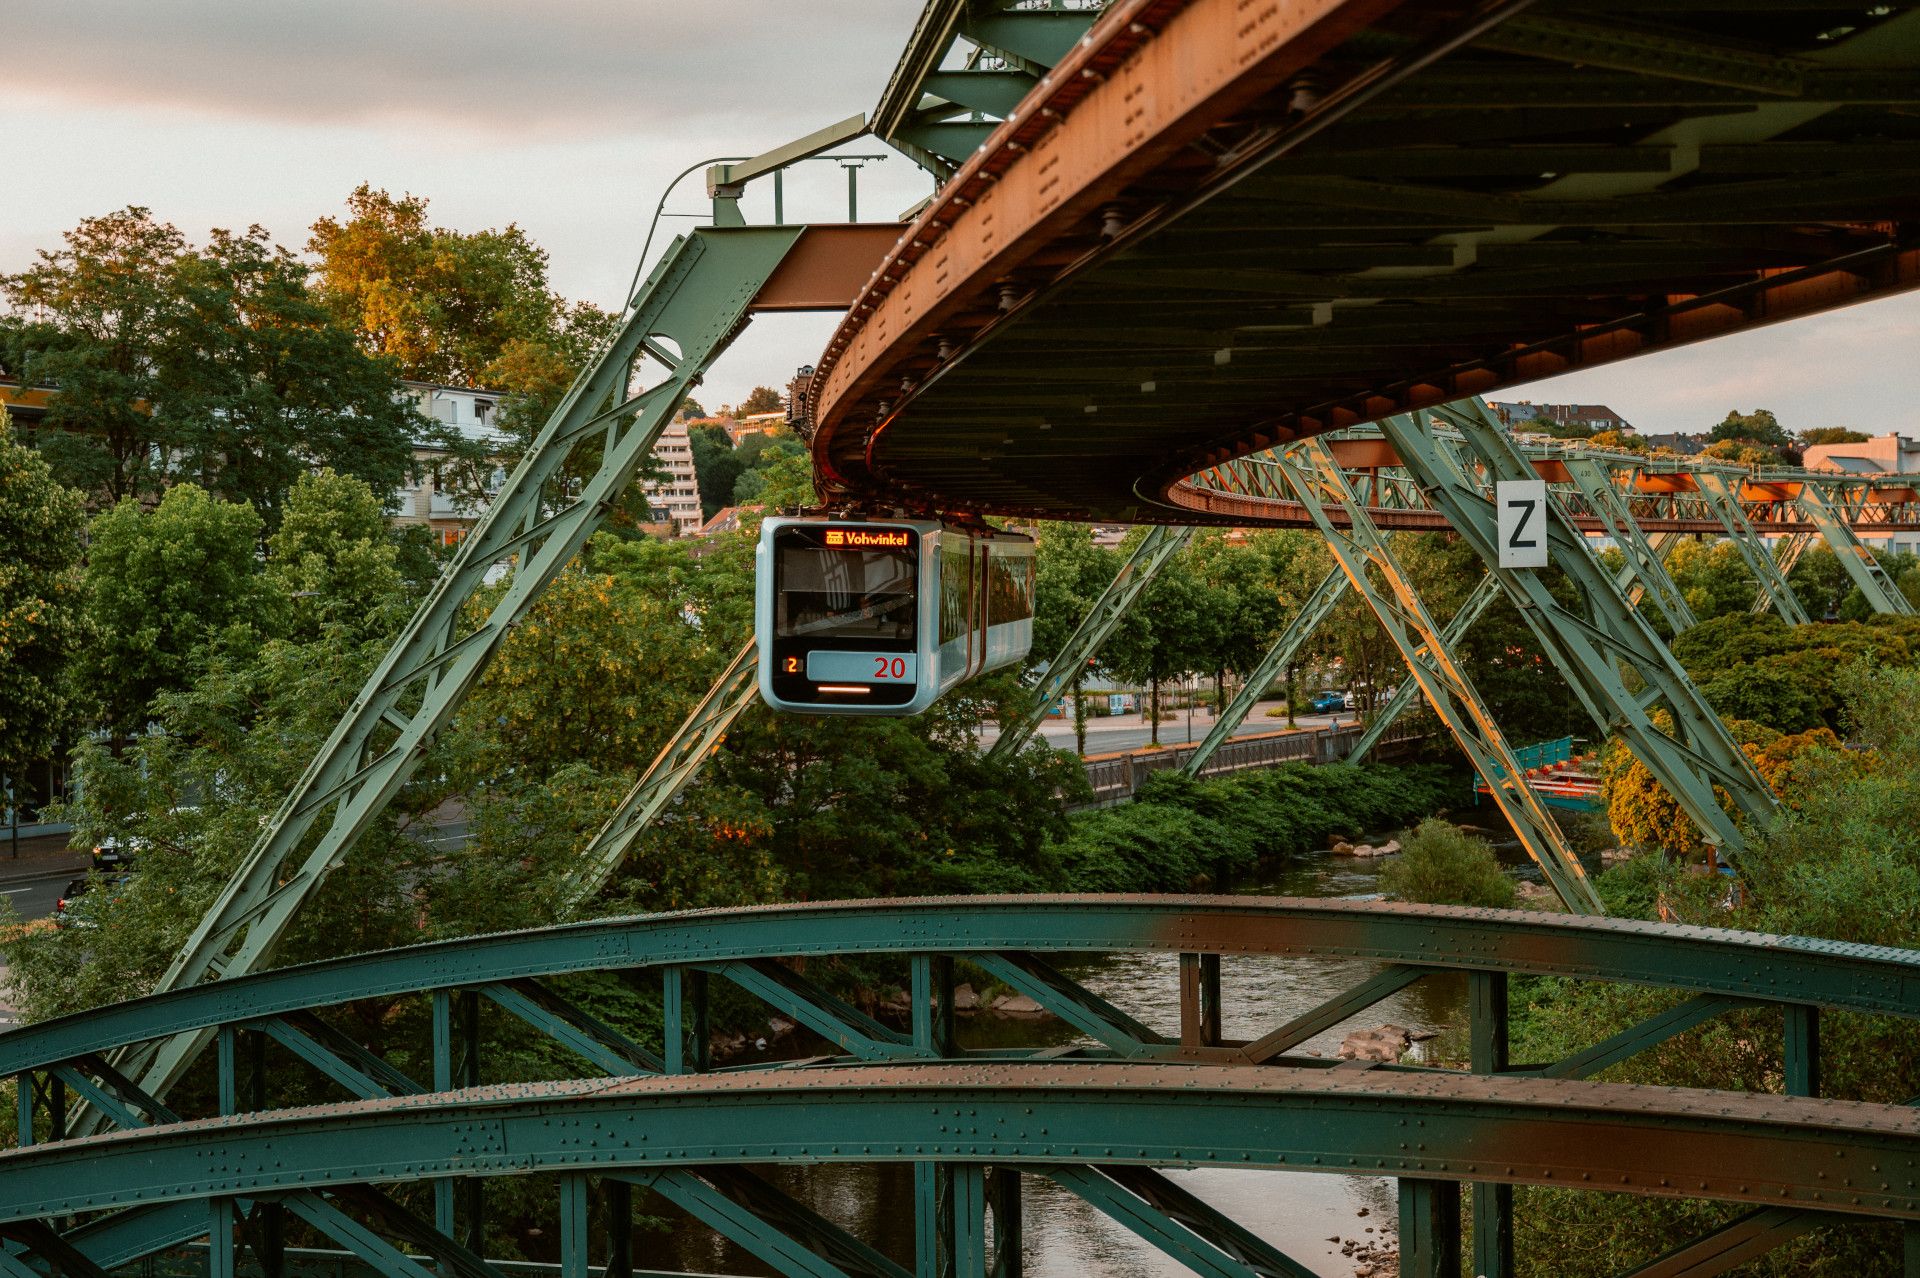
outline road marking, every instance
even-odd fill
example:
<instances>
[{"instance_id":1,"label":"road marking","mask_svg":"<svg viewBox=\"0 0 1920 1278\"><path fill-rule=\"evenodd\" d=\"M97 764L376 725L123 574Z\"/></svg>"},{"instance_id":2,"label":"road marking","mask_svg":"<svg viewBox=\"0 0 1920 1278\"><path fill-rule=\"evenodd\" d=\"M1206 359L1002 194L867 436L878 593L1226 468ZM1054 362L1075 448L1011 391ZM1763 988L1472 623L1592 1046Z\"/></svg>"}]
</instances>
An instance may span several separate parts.
<instances>
[{"instance_id":1,"label":"road marking","mask_svg":"<svg viewBox=\"0 0 1920 1278\"><path fill-rule=\"evenodd\" d=\"M33 889L29 888L20 888L16 889L0 890L0 895L4 895L8 896L25 893Z\"/></svg>"}]
</instances>

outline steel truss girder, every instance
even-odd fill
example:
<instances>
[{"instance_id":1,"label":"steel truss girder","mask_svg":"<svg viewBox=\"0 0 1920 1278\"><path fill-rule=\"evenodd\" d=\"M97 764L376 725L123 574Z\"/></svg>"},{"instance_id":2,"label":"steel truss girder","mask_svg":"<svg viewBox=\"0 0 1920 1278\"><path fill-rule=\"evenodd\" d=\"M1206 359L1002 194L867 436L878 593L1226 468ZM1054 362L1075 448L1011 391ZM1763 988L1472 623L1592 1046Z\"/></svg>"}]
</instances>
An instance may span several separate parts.
<instances>
[{"instance_id":1,"label":"steel truss girder","mask_svg":"<svg viewBox=\"0 0 1920 1278\"><path fill-rule=\"evenodd\" d=\"M1920 956L1908 951L1615 920L1340 901L1171 896L1037 896L822 903L623 918L421 945L277 970L109 1006L0 1034L0 1074L24 1078L87 1055L159 1038L249 1024L265 1017L427 991L451 1004L451 993L505 981L612 970L657 969L670 978L685 965L810 956L934 955L1014 952L1057 955L1177 947L1184 952L1338 956L1372 962L1621 980L1682 991L1920 1018ZM456 1069L450 1023L436 1040L436 1089L472 1085L479 1079Z\"/></svg>"},{"instance_id":2,"label":"steel truss girder","mask_svg":"<svg viewBox=\"0 0 1920 1278\"><path fill-rule=\"evenodd\" d=\"M493 651L551 581L576 556L632 478L686 394L740 330L755 295L799 238L801 226L698 231L671 246L636 296L619 333L579 378L301 778L155 988L168 990L250 971L266 959L297 913L402 785L478 679ZM512 583L477 630L459 635L462 612L492 566L510 553L517 557ZM139 1073L143 1087L162 1098L200 1043L162 1044ZM633 396L629 385L636 359L663 346L664 338L678 350L667 378ZM589 441L600 448L597 467L573 495L555 489L576 447ZM307 835L330 807L332 819L310 846ZM389 741L379 734L404 723Z\"/></svg>"},{"instance_id":3,"label":"steel truss girder","mask_svg":"<svg viewBox=\"0 0 1920 1278\"><path fill-rule=\"evenodd\" d=\"M572 913L583 907L617 870L641 834L690 781L723 742L735 719L758 698L756 641L750 639L630 789L581 854L561 890L563 913Z\"/></svg>"},{"instance_id":4,"label":"steel truss girder","mask_svg":"<svg viewBox=\"0 0 1920 1278\"><path fill-rule=\"evenodd\" d=\"M100 1140L45 1145L0 1156L0 1203L15 1223L142 1202L258 1196L457 1175L643 1171L780 1162L1126 1163L1170 1167L1221 1165L1564 1186L1575 1163L1608 1191L1811 1208L1852 1216L1920 1220L1920 1197L1906 1173L1920 1167L1920 1114L1909 1107L1814 1099L1459 1073L1049 1061L832 1066L663 1078L559 1081L143 1129Z\"/></svg>"},{"instance_id":5,"label":"steel truss girder","mask_svg":"<svg viewBox=\"0 0 1920 1278\"><path fill-rule=\"evenodd\" d=\"M1758 591L1754 606L1755 613L1772 606L1791 626L1809 624L1810 620L1765 543L1748 520L1735 487L1737 481L1719 472L1705 469L1695 472L1694 478L1708 508L1723 527L1757 583Z\"/></svg>"},{"instance_id":6,"label":"steel truss girder","mask_svg":"<svg viewBox=\"0 0 1920 1278\"><path fill-rule=\"evenodd\" d=\"M813 1278L911 1278L906 1270L745 1168L704 1167L697 1171L666 1169L623 1174L618 1178L634 1185L649 1188L782 1273Z\"/></svg>"},{"instance_id":7,"label":"steel truss girder","mask_svg":"<svg viewBox=\"0 0 1920 1278\"><path fill-rule=\"evenodd\" d=\"M1036 1169L1192 1271L1208 1278L1314 1278L1313 1272L1151 1168L1128 1166L1083 1166L1061 1165Z\"/></svg>"},{"instance_id":8,"label":"steel truss girder","mask_svg":"<svg viewBox=\"0 0 1920 1278\"><path fill-rule=\"evenodd\" d=\"M1551 886L1571 911L1581 914L1602 914L1605 910L1577 858L1564 841L1549 811L1529 785L1510 747L1385 538L1376 527L1323 440L1314 439L1276 456L1280 469L1313 518L1356 592L1368 603L1440 719L1456 739ZM1346 528L1332 518L1335 508L1345 513ZM1377 587L1371 574L1378 571L1387 588Z\"/></svg>"},{"instance_id":9,"label":"steel truss girder","mask_svg":"<svg viewBox=\"0 0 1920 1278\"><path fill-rule=\"evenodd\" d=\"M1915 609L1828 497L1811 484L1802 484L1794 502L1817 529L1875 613L1886 615L1915 615Z\"/></svg>"},{"instance_id":10,"label":"steel truss girder","mask_svg":"<svg viewBox=\"0 0 1920 1278\"><path fill-rule=\"evenodd\" d=\"M1154 526L1145 536L1063 645L1037 686L1031 691L1025 708L1014 721L1006 726L987 753L988 760L1004 759L1020 751L1045 719L1049 708L1062 696L1098 652L1130 608L1170 560L1185 546L1194 530L1186 527Z\"/></svg>"},{"instance_id":11,"label":"steel truss girder","mask_svg":"<svg viewBox=\"0 0 1920 1278\"><path fill-rule=\"evenodd\" d=\"M1443 450L1412 416L1397 416L1382 422L1382 430L1433 501L1488 566L1602 733L1618 733L1633 753L1674 797L1708 842L1732 856L1745 844L1739 825L1715 800L1716 786L1728 794L1739 816L1762 823L1778 808L1770 789L1645 618L1632 607L1586 541L1555 503L1547 528L1551 561L1572 582L1587 610L1586 616L1560 603L1536 570L1499 567L1494 505L1480 483L1468 482L1458 459ZM1533 466L1479 400L1431 410L1461 432L1465 444L1491 481L1534 479ZM1651 710L1663 702L1674 718L1675 735L1660 731ZM1624 661L1644 684L1644 691L1632 692L1619 674Z\"/></svg>"},{"instance_id":12,"label":"steel truss girder","mask_svg":"<svg viewBox=\"0 0 1920 1278\"><path fill-rule=\"evenodd\" d=\"M1376 714L1348 755L1348 762L1362 762L1394 723L1420 696L1420 688L1417 681L1402 681L1388 702ZM1451 649L1461 643L1472 626L1500 593L1499 584L1490 573L1483 576L1442 630L1442 640Z\"/></svg>"},{"instance_id":13,"label":"steel truss girder","mask_svg":"<svg viewBox=\"0 0 1920 1278\"><path fill-rule=\"evenodd\" d=\"M1632 562L1628 561L1615 576L1615 583L1631 606L1638 607L1647 590L1647 582L1636 572ZM1672 548L1681 538L1683 534L1666 531L1649 534L1646 539L1649 549L1664 571L1666 558Z\"/></svg>"},{"instance_id":14,"label":"steel truss girder","mask_svg":"<svg viewBox=\"0 0 1920 1278\"><path fill-rule=\"evenodd\" d=\"M1217 749L1232 737L1276 677L1290 666L1299 650L1332 613L1347 591L1348 583L1345 575L1337 566L1319 583L1290 620L1280 636L1244 681L1240 690L1218 717L1211 730L1182 766L1187 776L1198 776Z\"/></svg>"},{"instance_id":15,"label":"steel truss girder","mask_svg":"<svg viewBox=\"0 0 1920 1278\"><path fill-rule=\"evenodd\" d=\"M947 1057L956 1086L924 1102L950 1117L933 1144L875 1149L842 1124L821 1123L828 1151L788 1145L780 1158L898 1158L912 1161L929 1197L920 1232L937 1263L923 1272L982 1272L984 1209L994 1212L993 1274L1005 1276L1007 1226L1017 1234L1017 1165L1097 1163L1086 1175L1122 1183L1166 1219L1139 1217L1152 1232L1190 1249L1189 1230L1227 1253L1227 1260L1259 1260L1222 1243L1222 1232L1152 1187L1161 1182L1149 1172L1104 1162L1104 1154L1156 1162L1137 1142L1163 1134L1151 1114L1136 1117L1142 1095L1199 1091L1199 1107L1217 1087L1201 1075L1166 1072L1173 1059L1224 1066L1323 1093L1303 1109L1296 1130L1324 1130L1330 1111L1339 1110L1338 1125L1364 1121L1343 1084L1359 1075L1296 1057L1265 1065L1275 1054L1430 972L1469 969L1473 1070L1488 1090L1476 1094L1453 1073L1401 1073L1379 1086L1441 1109L1505 1099L1535 1113L1594 1102L1592 1093L1511 1094L1507 1083L1577 1078L1608 1067L1726 1010L1770 1003L1785 1008L1786 1091L1795 1098L1818 1094L1818 1004L1920 1017L1920 960L1910 953L1708 930L1494 912L1330 902L1260 902L1231 898L1097 898L977 899L706 912L579 925L427 946L286 970L138 1001L165 1015L160 1033L188 1028L193 1005L204 1004L220 1024L248 1025L264 1014L304 1024L312 1008L418 988L424 978L469 987L567 971L660 966L666 975L685 974L685 956L740 963L788 954L905 953L913 964L913 1041ZM586 1274L584 1169L623 1175L661 1171L660 1128L642 1123L638 1139L610 1129L603 1114L583 1116L557 1108L586 1097L616 1106L636 1094L630 1081L577 1080L573 1083L501 1087L457 1096L405 1096L359 1105L260 1116L216 1126L173 1123L99 1141L80 1140L38 1149L71 1155L81 1167L90 1151L121 1151L125 1140L160 1135L219 1142L216 1148L184 1154L180 1165L207 1179L196 1199L172 1183L122 1184L113 1168L94 1168L138 1207L66 1236L29 1221L12 1228L19 1237L98 1265L111 1256L120 1264L207 1229L210 1202L217 1236L214 1274L231 1272L232 1194L252 1198L266 1211L279 1195L328 1189L360 1215L446 1264L449 1227L400 1218L344 1182L321 1187L295 1165L289 1184L258 1188L229 1180L231 1168L284 1171L284 1123L341 1119L315 1154L350 1177L384 1178L365 1155L409 1160L398 1179L472 1178L503 1169L484 1165L487 1155L509 1160L512 1170L539 1170L513 1156L546 1141L562 1174L562 1274ZM1108 1102L1126 1111L1095 1152L1070 1144L1068 1158L986 1146L1012 1130L1073 1139L1019 1096L997 1111L989 1094L962 1094L1028 1069L1041 1092L1075 1083L1061 1062L997 1060L958 1051L929 1015L951 989L951 954L1001 963L1035 978L1050 1006L1079 1004L1117 1029L1125 1017L1031 956L1033 952L1166 948L1216 947L1181 956L1182 1043L1154 1045L1140 1083L1112 1089ZM1693 991L1696 996L1552 1065L1511 1067L1505 1062L1505 985L1508 971L1600 976ZM1219 952L1324 954L1394 964L1252 1044L1220 1043L1217 1033L1190 1035L1219 995L1189 988ZM742 1110L740 1133L752 1141L768 1137L751 1092L780 1089L733 1070L724 1076L726 1093L702 1099L702 1084L687 1078L657 1081L693 1089L652 1098L671 1107L713 1105L721 1116L708 1123L688 1119L684 1163L667 1171L692 1171L711 1184L728 1171L708 1165L735 1157L731 1115ZM1778 1121L1786 1134L1848 1124L1859 1115L1845 1106L1813 1116L1772 1113L1775 1098L1696 1094L1620 1088L1699 1115ZM1723 1256L1748 1257L1799 1231L1805 1206L1787 1216L1738 1219L1687 1251L1688 1264ZM32 1071L76 1058L56 1054L66 1028L88 1027L92 1017L75 1017L73 1026L27 1027L27 1053L0 1053L0 1067L30 1086ZM1504 1187L1475 1173L1470 1163L1394 1169L1447 1198L1459 1179L1476 1180L1476 1206L1484 1195L1497 1206ZM1553 1174L1564 1184L1566 1131L1650 1110L1637 1101L1584 1114L1560 1114ZM455 1086L454 1063L443 1049L453 1039L448 994L433 988L436 1090ZM1216 1148L1183 1110L1170 1133L1199 1165L1217 1165L1244 1147ZM915 1066L888 1062L857 1074L884 1092L926 1081ZM520 1122L494 1114L442 1112L471 1101L533 1104ZM821 1103L837 1105L832 1076L816 1067L763 1071L826 1087ZM363 1243L356 1221L348 1243L384 1268L394 1257L380 1239ZM1415 1122L1434 1140L1427 1114L1373 1115L1394 1133ZM10 1202L5 1178L20 1170L17 1154L0 1156L0 1203ZM1341 1152L1316 1144L1311 1165L1342 1169ZM1265 1123L1240 1096L1236 1135ZM1416 1212L1416 1227L1444 1227L1447 1211ZM445 1120L445 1145L412 1139ZM1891 1125L1920 1145L1920 1117ZM776 1206L755 1215L793 1237ZM491 968L462 964L468 952L490 955ZM1476 1257L1498 1253L1499 1233L1483 1251L1476 1223ZM1650 1270L1663 1274L1718 1272L1715 1267ZM454 1271L482 1278L477 1257ZM305 1015L286 1000L296 992L311 1004ZM623 1166L623 1148L651 1167ZM1376 1166L1349 1151L1343 1166ZM1878 1115L1854 1126L1870 1130L1887 1124ZM1467 1149L1477 1137L1462 1133L1451 1148ZM383 1142L373 1129L390 1120L391 1139ZM430 1161L442 1147L452 1161L446 1168ZM1487 1133L1504 1150L1511 1131ZM1511 1273L1478 1259L1478 1272ZM256 1156L246 1146L256 1135L263 1144Z\"/></svg>"},{"instance_id":16,"label":"steel truss girder","mask_svg":"<svg viewBox=\"0 0 1920 1278\"><path fill-rule=\"evenodd\" d=\"M1611 537L1620 548L1634 582L1638 583L1677 635L1697 622L1681 591L1666 570L1661 554L1647 541L1608 469L1592 458L1568 457L1563 464L1591 510L1603 520Z\"/></svg>"}]
</instances>

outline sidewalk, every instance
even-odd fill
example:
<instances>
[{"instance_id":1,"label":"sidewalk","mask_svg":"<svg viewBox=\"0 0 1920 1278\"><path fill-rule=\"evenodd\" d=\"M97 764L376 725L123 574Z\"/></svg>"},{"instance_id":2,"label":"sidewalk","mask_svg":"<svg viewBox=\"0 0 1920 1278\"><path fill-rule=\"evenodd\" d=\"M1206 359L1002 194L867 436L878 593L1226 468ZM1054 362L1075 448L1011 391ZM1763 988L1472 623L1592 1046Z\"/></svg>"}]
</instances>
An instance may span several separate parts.
<instances>
[{"instance_id":1,"label":"sidewalk","mask_svg":"<svg viewBox=\"0 0 1920 1278\"><path fill-rule=\"evenodd\" d=\"M18 858L13 858L13 843L0 828L0 884L64 873L81 874L91 865L90 852L69 850L67 835L25 837L18 840Z\"/></svg>"}]
</instances>

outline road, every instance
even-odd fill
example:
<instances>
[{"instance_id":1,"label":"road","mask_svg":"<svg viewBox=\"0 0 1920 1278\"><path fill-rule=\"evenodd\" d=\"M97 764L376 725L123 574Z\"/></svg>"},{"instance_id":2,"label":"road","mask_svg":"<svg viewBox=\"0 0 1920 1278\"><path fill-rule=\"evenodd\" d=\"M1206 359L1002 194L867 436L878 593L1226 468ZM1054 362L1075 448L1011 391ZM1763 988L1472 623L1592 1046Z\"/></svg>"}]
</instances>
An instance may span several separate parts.
<instances>
[{"instance_id":1,"label":"road","mask_svg":"<svg viewBox=\"0 0 1920 1278\"><path fill-rule=\"evenodd\" d=\"M1086 751L1088 755L1137 750L1150 743L1150 726L1136 713L1088 720ZM1281 731L1287 727L1284 717L1268 718L1265 711L1282 705L1279 701L1260 702L1232 735L1236 737ZM1054 747L1071 751L1075 740L1071 717L1045 721L1040 734ZM1189 741L1188 714L1182 709L1173 720L1162 721L1160 733L1161 745L1184 745ZM1300 728L1330 727L1337 721L1351 724L1356 718L1350 713L1339 716L1300 714L1295 721ZM1191 740L1198 744L1212 727L1212 713L1197 708L1192 715ZM985 746L998 739L998 727L983 727L979 738Z\"/></svg>"},{"instance_id":2,"label":"road","mask_svg":"<svg viewBox=\"0 0 1920 1278\"><path fill-rule=\"evenodd\" d=\"M67 884L76 877L81 877L84 871L65 869L49 874L10 882L0 886L0 897L11 903L17 915L23 919L35 919L51 915L56 901Z\"/></svg>"}]
</instances>

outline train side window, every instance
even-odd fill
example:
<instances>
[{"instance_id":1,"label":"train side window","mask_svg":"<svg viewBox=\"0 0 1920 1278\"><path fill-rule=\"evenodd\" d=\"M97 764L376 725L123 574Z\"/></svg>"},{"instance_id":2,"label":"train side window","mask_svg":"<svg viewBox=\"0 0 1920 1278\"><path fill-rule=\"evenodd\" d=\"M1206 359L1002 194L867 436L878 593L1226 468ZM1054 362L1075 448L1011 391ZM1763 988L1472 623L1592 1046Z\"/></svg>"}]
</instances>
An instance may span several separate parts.
<instances>
[{"instance_id":1,"label":"train side window","mask_svg":"<svg viewBox=\"0 0 1920 1278\"><path fill-rule=\"evenodd\" d=\"M956 545L953 540L943 536L941 546L940 641L943 645L961 639L968 630L971 597L968 548L963 541Z\"/></svg>"},{"instance_id":2,"label":"train side window","mask_svg":"<svg viewBox=\"0 0 1920 1278\"><path fill-rule=\"evenodd\" d=\"M1033 584L1034 562L1033 557L1002 554L992 557L990 572L990 599L989 622L996 625L1030 619L1033 614Z\"/></svg>"}]
</instances>

